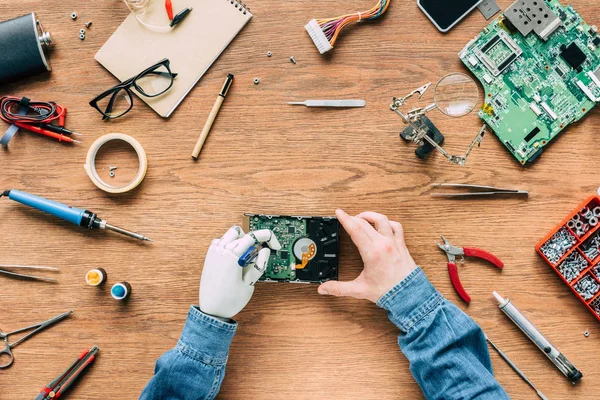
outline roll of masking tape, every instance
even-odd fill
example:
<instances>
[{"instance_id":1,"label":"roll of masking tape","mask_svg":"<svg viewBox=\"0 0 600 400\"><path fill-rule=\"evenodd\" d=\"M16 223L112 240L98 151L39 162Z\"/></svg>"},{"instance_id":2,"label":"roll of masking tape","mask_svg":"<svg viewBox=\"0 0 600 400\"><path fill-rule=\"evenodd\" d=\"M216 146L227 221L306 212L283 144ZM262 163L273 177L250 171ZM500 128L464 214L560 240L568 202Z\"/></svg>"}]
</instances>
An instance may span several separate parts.
<instances>
[{"instance_id":1,"label":"roll of masking tape","mask_svg":"<svg viewBox=\"0 0 600 400\"><path fill-rule=\"evenodd\" d=\"M99 188L109 193L124 193L132 190L138 186L143 180L147 172L147 156L141 144L135 139L128 135L120 133L112 133L103 136L96 140L91 146L88 152L84 169L94 184ZM123 141L129 144L136 151L139 161L139 168L136 176L127 184L121 187L111 185L102 180L96 170L95 163L97 155L102 146L109 142L118 140Z\"/></svg>"}]
</instances>

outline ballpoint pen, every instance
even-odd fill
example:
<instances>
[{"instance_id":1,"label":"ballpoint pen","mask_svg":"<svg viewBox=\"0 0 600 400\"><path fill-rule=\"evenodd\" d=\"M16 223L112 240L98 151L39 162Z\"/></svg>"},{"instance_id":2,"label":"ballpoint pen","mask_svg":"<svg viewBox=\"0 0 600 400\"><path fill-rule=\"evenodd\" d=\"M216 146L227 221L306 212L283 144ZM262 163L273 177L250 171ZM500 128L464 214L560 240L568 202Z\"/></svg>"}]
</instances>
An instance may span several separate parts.
<instances>
[{"instance_id":1,"label":"ballpoint pen","mask_svg":"<svg viewBox=\"0 0 600 400\"><path fill-rule=\"evenodd\" d=\"M198 158L203 146L222 105L233 82L234 75L228 74L224 84L219 94L218 95L210 114L207 120L199 138L196 144L192 153L192 157L196 159Z\"/></svg>"}]
</instances>

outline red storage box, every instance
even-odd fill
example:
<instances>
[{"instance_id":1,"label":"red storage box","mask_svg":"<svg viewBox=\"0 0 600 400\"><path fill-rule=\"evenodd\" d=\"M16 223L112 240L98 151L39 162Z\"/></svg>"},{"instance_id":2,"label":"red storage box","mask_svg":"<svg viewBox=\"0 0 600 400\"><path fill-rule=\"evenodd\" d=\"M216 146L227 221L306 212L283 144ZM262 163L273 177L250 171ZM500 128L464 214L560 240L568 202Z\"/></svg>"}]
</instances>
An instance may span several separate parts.
<instances>
[{"instance_id":1,"label":"red storage box","mask_svg":"<svg viewBox=\"0 0 600 400\"><path fill-rule=\"evenodd\" d=\"M536 246L536 250L540 255L570 288L600 322L600 196L591 196L582 203L571 213L541 241Z\"/></svg>"}]
</instances>

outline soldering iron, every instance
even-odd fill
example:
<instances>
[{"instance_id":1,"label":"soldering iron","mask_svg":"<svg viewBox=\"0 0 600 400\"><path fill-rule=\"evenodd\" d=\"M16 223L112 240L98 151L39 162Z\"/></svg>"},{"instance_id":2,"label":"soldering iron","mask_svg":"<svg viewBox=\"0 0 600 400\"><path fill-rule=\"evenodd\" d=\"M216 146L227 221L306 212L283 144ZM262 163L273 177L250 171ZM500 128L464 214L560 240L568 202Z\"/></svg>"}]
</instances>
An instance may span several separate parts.
<instances>
[{"instance_id":1,"label":"soldering iron","mask_svg":"<svg viewBox=\"0 0 600 400\"><path fill-rule=\"evenodd\" d=\"M7 190L0 194L0 197L5 196L12 200L54 216L76 225L90 229L104 229L113 231L135 239L152 242L151 239L140 234L123 229L109 224L105 221L97 217L96 214L90 211L80 209L17 190Z\"/></svg>"}]
</instances>

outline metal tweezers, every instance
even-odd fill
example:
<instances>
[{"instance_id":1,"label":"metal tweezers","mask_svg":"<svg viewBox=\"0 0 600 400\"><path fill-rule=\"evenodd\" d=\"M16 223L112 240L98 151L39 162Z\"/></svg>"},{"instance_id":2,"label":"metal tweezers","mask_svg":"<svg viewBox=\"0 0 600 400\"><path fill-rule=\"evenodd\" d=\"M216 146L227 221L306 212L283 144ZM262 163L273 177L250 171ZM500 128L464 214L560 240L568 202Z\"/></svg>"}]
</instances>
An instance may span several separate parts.
<instances>
[{"instance_id":1,"label":"metal tweezers","mask_svg":"<svg viewBox=\"0 0 600 400\"><path fill-rule=\"evenodd\" d=\"M466 184L443 183L445 184L432 184L432 187L437 188L441 187L445 188L462 189L466 190L462 192L435 193L431 193L431 196L436 197L474 197L478 196L511 195L519 196L522 195L526 197L528 196L528 191L523 190L511 189L496 188L492 186L489 186Z\"/></svg>"},{"instance_id":2,"label":"metal tweezers","mask_svg":"<svg viewBox=\"0 0 600 400\"><path fill-rule=\"evenodd\" d=\"M4 268L13 269L43 270L50 271L59 271L60 269L55 267L35 266L30 266L8 265L0 265L0 274L4 274L13 277L25 279L36 280L48 282L57 282L57 280L53 278L42 277L38 276L22 274L15 272L5 270Z\"/></svg>"}]
</instances>

